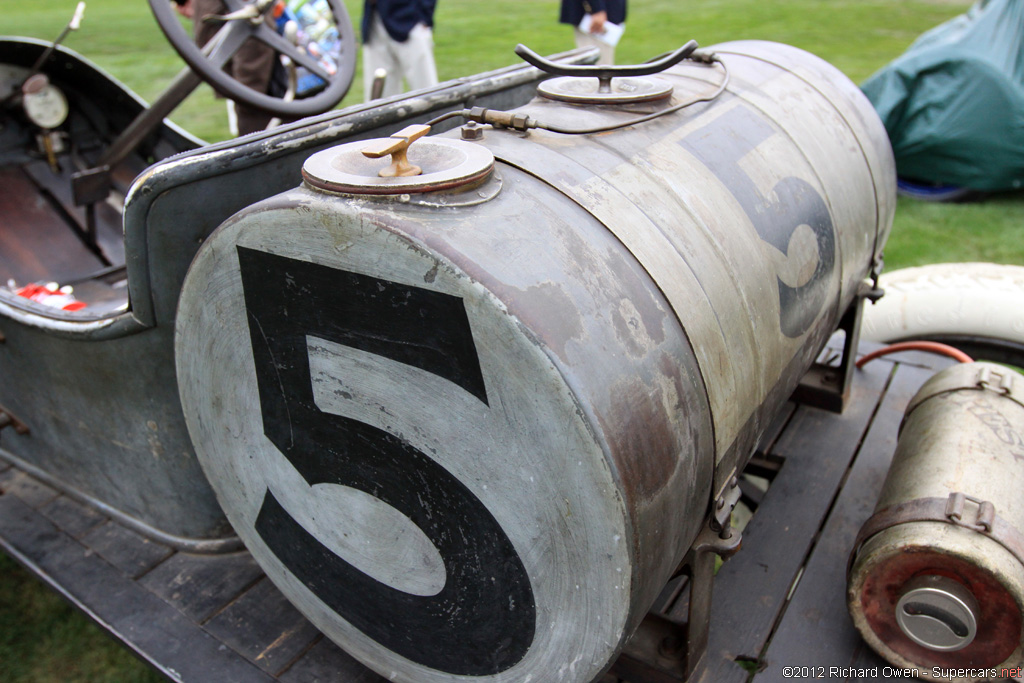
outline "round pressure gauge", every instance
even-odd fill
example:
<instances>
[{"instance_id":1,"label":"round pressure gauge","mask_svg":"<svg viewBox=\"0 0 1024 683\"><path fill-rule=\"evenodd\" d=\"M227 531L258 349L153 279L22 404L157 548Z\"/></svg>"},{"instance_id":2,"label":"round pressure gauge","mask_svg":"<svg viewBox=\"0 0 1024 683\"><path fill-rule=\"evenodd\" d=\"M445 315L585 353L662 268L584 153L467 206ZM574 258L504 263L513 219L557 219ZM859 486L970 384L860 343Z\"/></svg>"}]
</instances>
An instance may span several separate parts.
<instances>
[{"instance_id":1,"label":"round pressure gauge","mask_svg":"<svg viewBox=\"0 0 1024 683\"><path fill-rule=\"evenodd\" d=\"M52 129L61 125L67 118L69 111L68 102L62 91L52 84L44 74L35 74L25 81L22 87L23 101L23 108L30 121L41 128Z\"/></svg>"}]
</instances>

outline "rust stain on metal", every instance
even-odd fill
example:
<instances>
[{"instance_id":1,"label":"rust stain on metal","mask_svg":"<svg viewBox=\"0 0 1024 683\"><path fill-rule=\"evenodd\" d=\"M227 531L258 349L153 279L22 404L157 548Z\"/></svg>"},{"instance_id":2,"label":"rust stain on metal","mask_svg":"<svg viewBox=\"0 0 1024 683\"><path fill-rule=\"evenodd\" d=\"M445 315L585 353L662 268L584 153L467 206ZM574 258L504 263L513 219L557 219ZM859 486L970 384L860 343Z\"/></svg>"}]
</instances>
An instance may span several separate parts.
<instances>
[{"instance_id":1,"label":"rust stain on metal","mask_svg":"<svg viewBox=\"0 0 1024 683\"><path fill-rule=\"evenodd\" d=\"M585 333L580 313L569 295L559 286L551 281L527 288L520 296L530 299L531 304L529 308L536 325L535 330L540 329L545 340L557 356L564 360L566 356L566 344L572 339L581 340Z\"/></svg>"},{"instance_id":2,"label":"rust stain on metal","mask_svg":"<svg viewBox=\"0 0 1024 683\"><path fill-rule=\"evenodd\" d=\"M645 334L654 345L661 345L665 340L664 324L669 311L652 292L646 291L648 298L642 301L634 297L630 300L638 315L638 319L643 328ZM610 270L613 282L629 282L636 278L635 268L631 268L622 252L609 253L604 265Z\"/></svg>"},{"instance_id":3,"label":"rust stain on metal","mask_svg":"<svg viewBox=\"0 0 1024 683\"><path fill-rule=\"evenodd\" d=\"M676 467L681 448L676 429L665 409L664 388L651 385L637 377L619 381L608 389L612 398L607 414L599 416L603 431L609 438L609 447L621 474L622 481L628 484L625 493L631 506L661 490Z\"/></svg>"},{"instance_id":4,"label":"rust stain on metal","mask_svg":"<svg viewBox=\"0 0 1024 683\"><path fill-rule=\"evenodd\" d=\"M1019 645L1022 623L1021 609L1003 585L989 572L963 558L945 553L936 548L909 547L880 561L867 575L859 598L866 620L879 639L907 660L924 667L994 667L1004 662ZM895 607L907 582L916 577L927 574L941 575L957 581L969 589L980 605L977 636L969 646L955 652L941 652L929 650L911 641L902 631L896 621Z\"/></svg>"}]
</instances>

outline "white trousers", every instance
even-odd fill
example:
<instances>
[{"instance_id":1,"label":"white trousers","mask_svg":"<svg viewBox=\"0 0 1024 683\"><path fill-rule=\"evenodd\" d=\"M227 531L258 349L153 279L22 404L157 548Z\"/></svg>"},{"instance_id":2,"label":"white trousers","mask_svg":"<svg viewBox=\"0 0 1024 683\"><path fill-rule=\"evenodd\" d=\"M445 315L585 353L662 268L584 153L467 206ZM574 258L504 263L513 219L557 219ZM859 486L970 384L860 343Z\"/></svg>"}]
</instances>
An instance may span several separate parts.
<instances>
[{"instance_id":1,"label":"white trousers","mask_svg":"<svg viewBox=\"0 0 1024 683\"><path fill-rule=\"evenodd\" d=\"M363 47L363 75L365 100L369 102L375 72L379 69L384 69L387 73L382 96L386 98L403 92L402 84L404 79L408 90L416 90L438 84L438 78L433 53L433 41L431 28L420 24L413 28L406 42L397 42L388 34L379 16L375 12L370 39Z\"/></svg>"},{"instance_id":2,"label":"white trousers","mask_svg":"<svg viewBox=\"0 0 1024 683\"><path fill-rule=\"evenodd\" d=\"M614 59L615 47L605 42L600 40L593 35L582 31L577 26L574 29L576 48L592 47L596 47L600 49L600 54L597 65L614 65Z\"/></svg>"}]
</instances>

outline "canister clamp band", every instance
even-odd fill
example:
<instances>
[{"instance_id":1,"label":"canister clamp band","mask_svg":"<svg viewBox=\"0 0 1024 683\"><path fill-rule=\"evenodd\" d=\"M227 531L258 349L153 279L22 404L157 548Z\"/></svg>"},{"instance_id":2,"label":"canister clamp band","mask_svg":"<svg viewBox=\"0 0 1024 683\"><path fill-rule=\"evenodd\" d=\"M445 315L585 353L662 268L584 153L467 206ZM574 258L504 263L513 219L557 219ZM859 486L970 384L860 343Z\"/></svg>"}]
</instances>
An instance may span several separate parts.
<instances>
[{"instance_id":1,"label":"canister clamp band","mask_svg":"<svg viewBox=\"0 0 1024 683\"><path fill-rule=\"evenodd\" d=\"M947 498L933 497L916 499L885 508L872 515L865 523L858 534L848 561L847 574L851 570L856 556L860 549L870 538L884 530L907 523L931 521L952 524L983 534L1004 547L1024 567L1024 536L1013 526L997 515L993 504L959 492L952 492ZM974 503L977 507L971 520L969 515L965 517L965 502Z\"/></svg>"},{"instance_id":2,"label":"canister clamp band","mask_svg":"<svg viewBox=\"0 0 1024 683\"><path fill-rule=\"evenodd\" d=\"M1014 381L1015 373L992 363L981 362L956 365L936 375L926 383L913 398L906 409L903 420L904 424L914 410L923 403L939 395L965 390L990 391L1014 402L1024 409L1024 396L1018 383Z\"/></svg>"}]
</instances>

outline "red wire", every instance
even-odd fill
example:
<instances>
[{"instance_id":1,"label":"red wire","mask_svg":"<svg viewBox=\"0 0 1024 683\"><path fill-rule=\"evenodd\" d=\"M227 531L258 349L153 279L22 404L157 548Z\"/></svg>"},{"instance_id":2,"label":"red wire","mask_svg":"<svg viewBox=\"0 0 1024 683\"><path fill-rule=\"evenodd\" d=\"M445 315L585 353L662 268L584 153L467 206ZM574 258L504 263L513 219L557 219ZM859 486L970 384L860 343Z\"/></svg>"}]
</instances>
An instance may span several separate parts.
<instances>
[{"instance_id":1,"label":"red wire","mask_svg":"<svg viewBox=\"0 0 1024 683\"><path fill-rule=\"evenodd\" d=\"M860 368L872 360L893 353L914 350L932 352L951 357L963 363L969 363L974 362L972 358L958 349L942 343L927 341L909 341L896 343L871 352L856 361L856 367Z\"/></svg>"}]
</instances>

